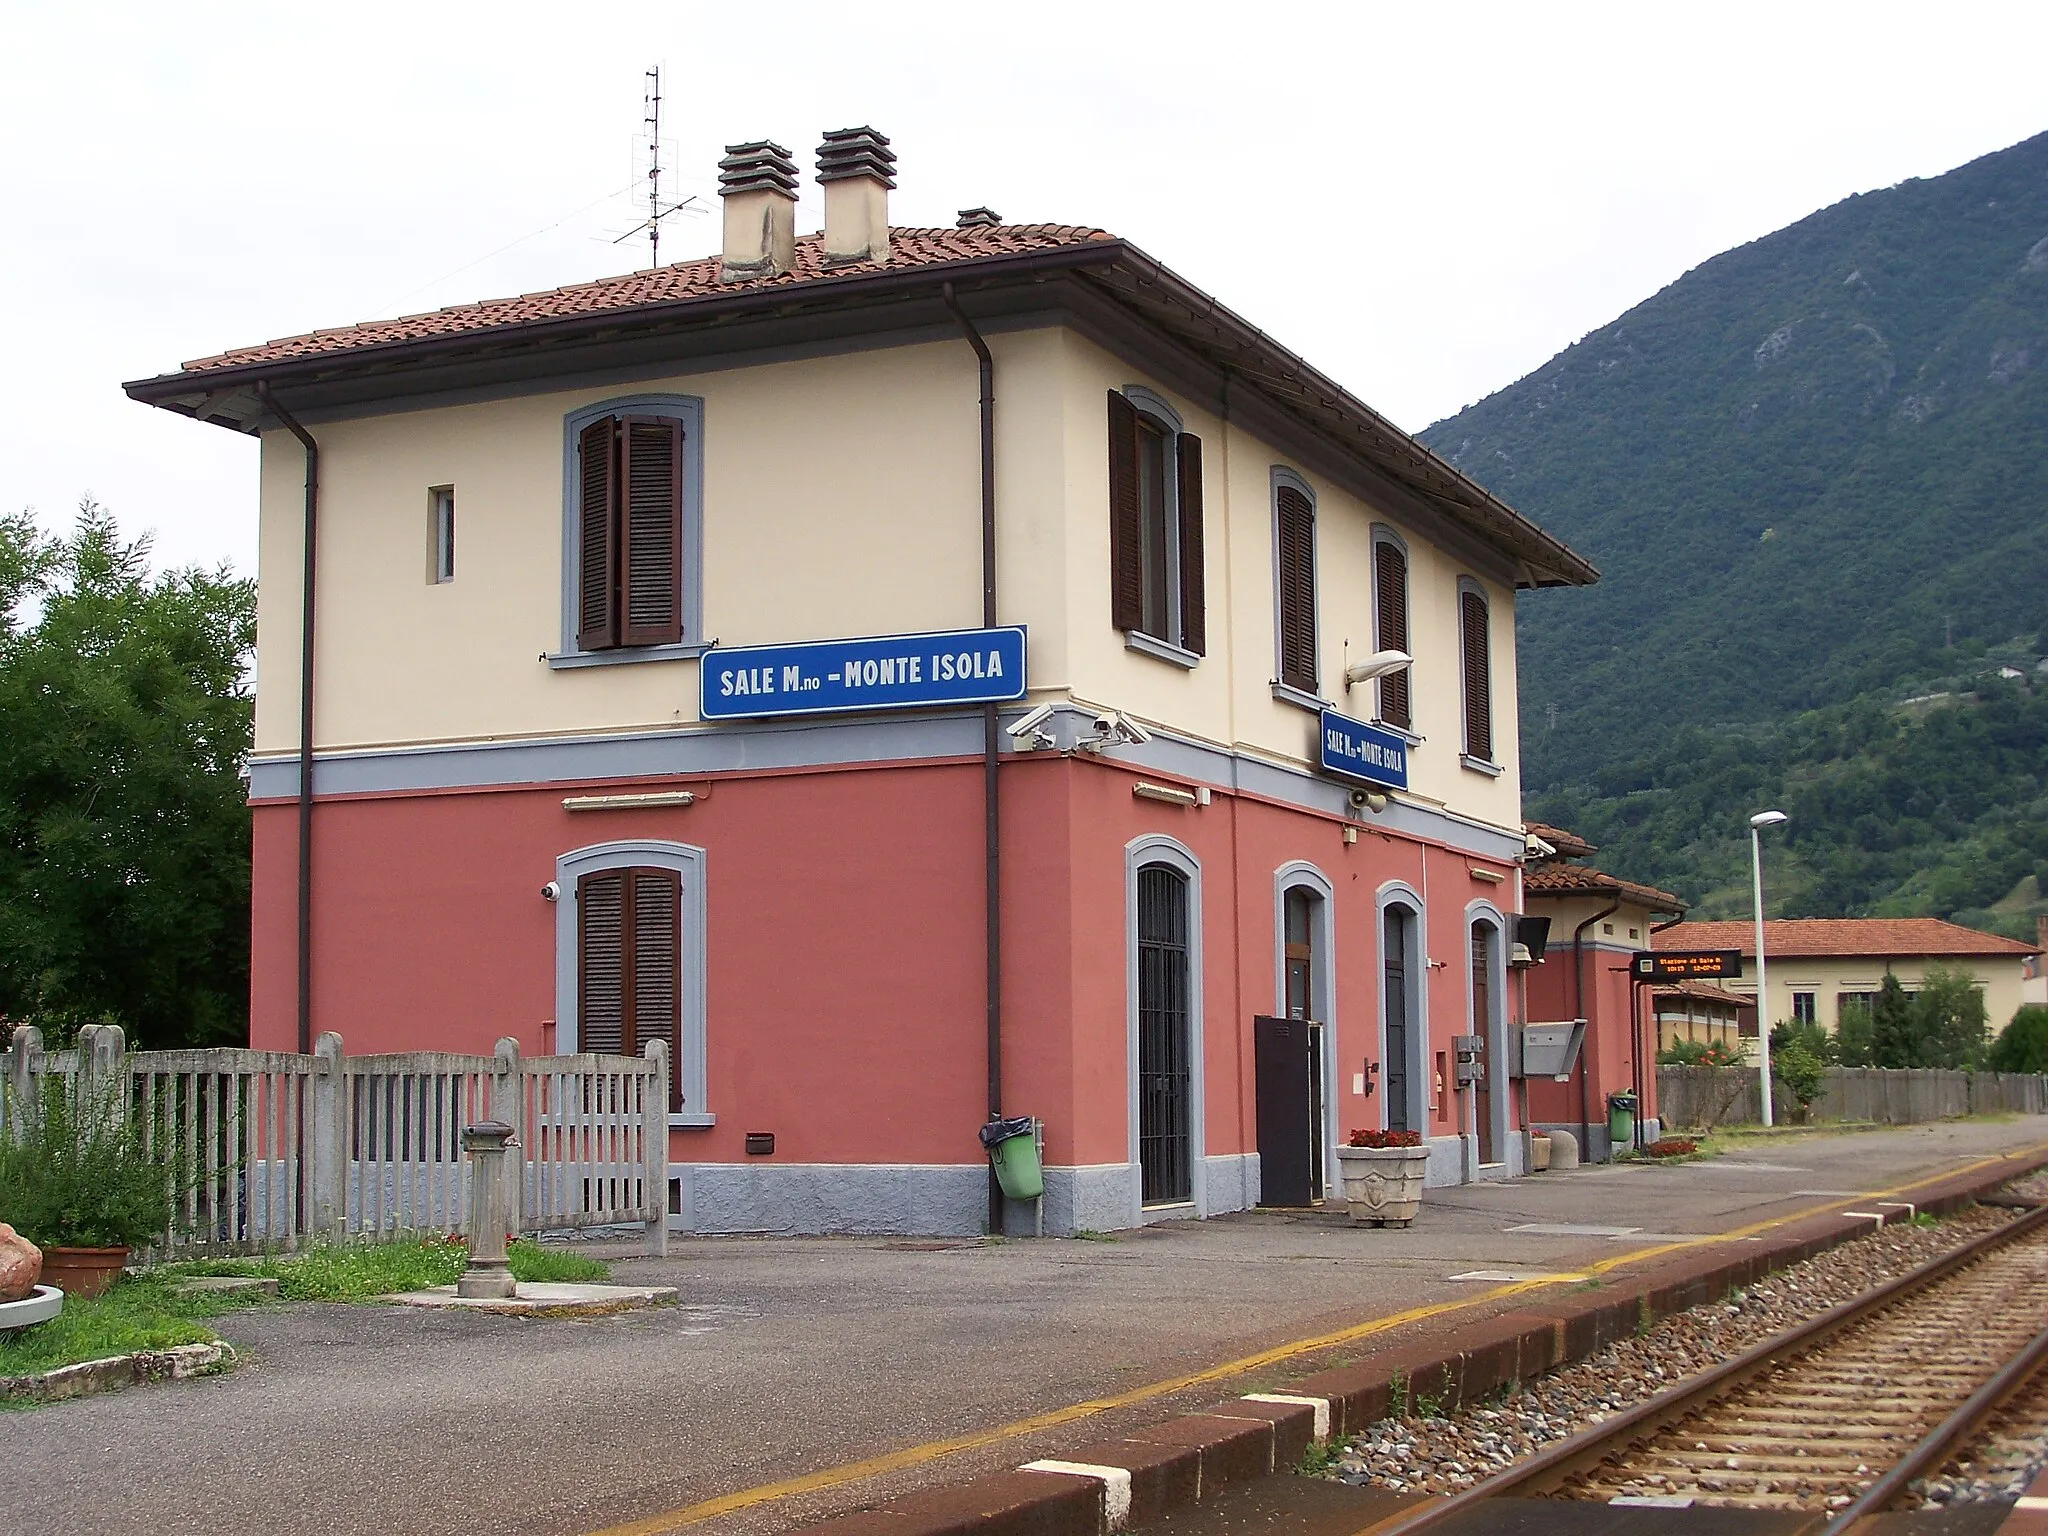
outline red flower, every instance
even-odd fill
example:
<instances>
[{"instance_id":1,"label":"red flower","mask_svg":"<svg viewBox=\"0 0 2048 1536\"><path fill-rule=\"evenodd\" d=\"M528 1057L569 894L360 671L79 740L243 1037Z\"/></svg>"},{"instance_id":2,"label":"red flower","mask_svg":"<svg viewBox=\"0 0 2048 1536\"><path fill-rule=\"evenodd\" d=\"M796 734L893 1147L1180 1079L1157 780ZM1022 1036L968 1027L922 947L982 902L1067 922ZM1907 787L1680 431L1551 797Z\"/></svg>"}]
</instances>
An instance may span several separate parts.
<instances>
[{"instance_id":1,"label":"red flower","mask_svg":"<svg viewBox=\"0 0 2048 1536\"><path fill-rule=\"evenodd\" d=\"M1392 1148L1413 1148L1422 1145L1421 1133L1413 1130L1354 1129L1350 1134L1348 1145L1355 1148L1387 1149Z\"/></svg>"}]
</instances>

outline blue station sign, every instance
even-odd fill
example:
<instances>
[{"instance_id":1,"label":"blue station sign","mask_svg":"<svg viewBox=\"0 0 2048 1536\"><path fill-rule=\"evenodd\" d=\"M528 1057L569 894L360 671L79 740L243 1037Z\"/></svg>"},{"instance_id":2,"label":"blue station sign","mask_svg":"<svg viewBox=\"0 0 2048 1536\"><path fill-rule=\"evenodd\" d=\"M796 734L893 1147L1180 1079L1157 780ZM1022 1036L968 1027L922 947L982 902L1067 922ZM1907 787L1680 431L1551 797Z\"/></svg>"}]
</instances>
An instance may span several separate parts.
<instances>
[{"instance_id":1,"label":"blue station sign","mask_svg":"<svg viewBox=\"0 0 2048 1536\"><path fill-rule=\"evenodd\" d=\"M1408 788L1407 741L1390 730L1325 709L1319 717L1320 764L1324 772L1384 788L1401 789Z\"/></svg>"},{"instance_id":2,"label":"blue station sign","mask_svg":"<svg viewBox=\"0 0 2048 1536\"><path fill-rule=\"evenodd\" d=\"M1026 692L1026 632L1023 626L747 647L716 647L702 656L700 667L700 718L711 720L930 707L1020 700Z\"/></svg>"}]
</instances>

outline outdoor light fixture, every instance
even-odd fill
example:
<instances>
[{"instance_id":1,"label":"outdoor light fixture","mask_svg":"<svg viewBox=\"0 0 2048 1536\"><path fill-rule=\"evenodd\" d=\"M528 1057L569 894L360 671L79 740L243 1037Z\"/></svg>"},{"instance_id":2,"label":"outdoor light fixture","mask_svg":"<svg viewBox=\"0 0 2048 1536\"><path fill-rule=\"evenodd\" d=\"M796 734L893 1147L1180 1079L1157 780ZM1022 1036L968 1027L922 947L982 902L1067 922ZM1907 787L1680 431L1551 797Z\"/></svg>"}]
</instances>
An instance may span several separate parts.
<instances>
[{"instance_id":1,"label":"outdoor light fixture","mask_svg":"<svg viewBox=\"0 0 2048 1536\"><path fill-rule=\"evenodd\" d=\"M1395 672L1412 665L1413 657L1408 653L1398 650L1383 650L1372 653L1360 662L1346 667L1343 677L1347 688Z\"/></svg>"},{"instance_id":2,"label":"outdoor light fixture","mask_svg":"<svg viewBox=\"0 0 2048 1536\"><path fill-rule=\"evenodd\" d=\"M1761 1122L1767 1129L1774 1124L1771 1079L1763 893L1761 871L1760 833L1763 828L1782 825L1790 820L1786 814L1777 810L1768 810L1751 815L1754 913L1754 930L1757 958L1757 1012L1761 1091Z\"/></svg>"}]
</instances>

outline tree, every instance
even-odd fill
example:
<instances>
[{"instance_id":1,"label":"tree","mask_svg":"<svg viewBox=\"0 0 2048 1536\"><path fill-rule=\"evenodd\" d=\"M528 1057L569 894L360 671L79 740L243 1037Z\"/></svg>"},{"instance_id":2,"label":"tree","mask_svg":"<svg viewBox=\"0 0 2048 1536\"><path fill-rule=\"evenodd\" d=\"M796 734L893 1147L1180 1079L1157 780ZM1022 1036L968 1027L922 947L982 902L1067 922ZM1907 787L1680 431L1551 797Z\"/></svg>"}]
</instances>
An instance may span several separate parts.
<instances>
[{"instance_id":1,"label":"tree","mask_svg":"<svg viewBox=\"0 0 2048 1536\"><path fill-rule=\"evenodd\" d=\"M2048 1007L2027 1004L2019 1009L1991 1046L1987 1063L1993 1071L2027 1073L2048 1073Z\"/></svg>"},{"instance_id":2,"label":"tree","mask_svg":"<svg viewBox=\"0 0 2048 1536\"><path fill-rule=\"evenodd\" d=\"M1984 1051L1987 1021L1982 991L1969 972L1936 967L1928 971L1908 1011L1917 1042L1917 1065L1952 1069L1976 1067Z\"/></svg>"},{"instance_id":3,"label":"tree","mask_svg":"<svg viewBox=\"0 0 2048 1536\"><path fill-rule=\"evenodd\" d=\"M1821 1095L1828 1063L1800 1039L1794 1038L1782 1052L1773 1052L1772 1074L1795 1102L1799 1121L1805 1120L1812 1104Z\"/></svg>"},{"instance_id":4,"label":"tree","mask_svg":"<svg viewBox=\"0 0 2048 1536\"><path fill-rule=\"evenodd\" d=\"M1872 1012L1868 1005L1859 1000L1842 1006L1835 1036L1835 1057L1842 1065L1852 1067L1869 1067L1875 1065L1874 1024Z\"/></svg>"},{"instance_id":5,"label":"tree","mask_svg":"<svg viewBox=\"0 0 2048 1536\"><path fill-rule=\"evenodd\" d=\"M1917 1030L1911 1012L1911 1003L1897 977L1888 972L1883 979L1878 994L1870 1007L1872 1064L1884 1068L1907 1068L1919 1066Z\"/></svg>"},{"instance_id":6,"label":"tree","mask_svg":"<svg viewBox=\"0 0 2048 1536\"><path fill-rule=\"evenodd\" d=\"M255 631L255 584L221 570L183 569L150 575L147 538L124 543L110 514L87 498L70 538L43 535L27 513L0 517L0 797L0 1015L65 1034L87 1020L119 1023L139 1045L231 1043L246 1038L249 906L249 819L241 770L252 741L248 667Z\"/></svg>"}]
</instances>

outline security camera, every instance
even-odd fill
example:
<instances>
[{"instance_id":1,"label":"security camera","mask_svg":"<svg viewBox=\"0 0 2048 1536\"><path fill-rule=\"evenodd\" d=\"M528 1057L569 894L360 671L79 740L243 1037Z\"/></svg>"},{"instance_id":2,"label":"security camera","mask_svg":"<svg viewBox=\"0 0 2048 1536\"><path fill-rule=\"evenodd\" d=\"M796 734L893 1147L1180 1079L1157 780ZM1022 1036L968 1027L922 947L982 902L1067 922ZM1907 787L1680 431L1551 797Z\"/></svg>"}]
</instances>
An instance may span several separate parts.
<instances>
[{"instance_id":1,"label":"security camera","mask_svg":"<svg viewBox=\"0 0 2048 1536\"><path fill-rule=\"evenodd\" d=\"M1119 711L1108 711L1095 716L1091 726L1100 744L1105 745L1112 743L1143 744L1152 740L1151 732Z\"/></svg>"},{"instance_id":2,"label":"security camera","mask_svg":"<svg viewBox=\"0 0 2048 1536\"><path fill-rule=\"evenodd\" d=\"M541 898L551 903L559 900L561 893L560 883L551 880L545 883L540 889Z\"/></svg>"},{"instance_id":3,"label":"security camera","mask_svg":"<svg viewBox=\"0 0 2048 1536\"><path fill-rule=\"evenodd\" d=\"M1007 727L1009 734L1021 740L1040 733L1038 728L1053 716L1056 707L1050 703L1045 703L1031 710Z\"/></svg>"}]
</instances>

